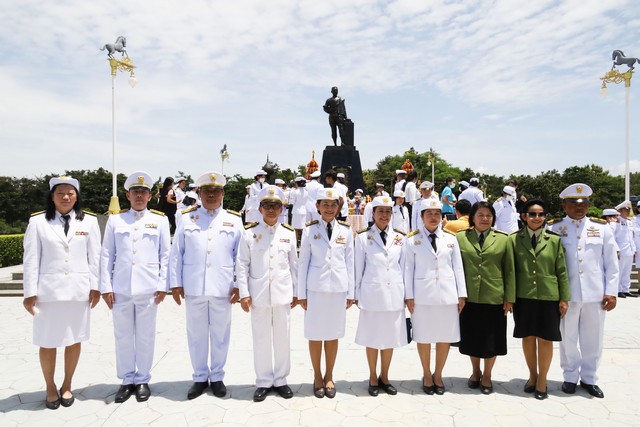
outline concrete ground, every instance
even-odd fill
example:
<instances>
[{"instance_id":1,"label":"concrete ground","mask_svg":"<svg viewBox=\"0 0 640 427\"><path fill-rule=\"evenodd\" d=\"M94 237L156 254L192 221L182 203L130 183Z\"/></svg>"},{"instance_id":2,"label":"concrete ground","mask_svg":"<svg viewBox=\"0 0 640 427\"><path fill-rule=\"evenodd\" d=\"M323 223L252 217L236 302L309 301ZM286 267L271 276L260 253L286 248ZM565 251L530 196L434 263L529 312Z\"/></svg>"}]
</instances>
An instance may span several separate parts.
<instances>
[{"instance_id":1,"label":"concrete ground","mask_svg":"<svg viewBox=\"0 0 640 427\"><path fill-rule=\"evenodd\" d=\"M224 399L215 398L210 391L196 399L188 401L185 396L191 384L191 368L186 340L184 308L167 299L159 308L155 358L151 383L152 397L146 403L139 403L133 398L122 404L114 404L114 396L119 384L115 371L114 341L111 315L103 301L92 312L91 340L84 344L73 387L77 402L69 408L45 409L44 383L38 360L38 349L31 343L32 323L30 316L23 308L20 297L0 297L0 425L93 426L149 425L166 426L246 425L389 426L431 425L436 426L623 426L640 425L640 298L619 300L618 308L608 314L605 330L604 352L599 383L605 394L605 399L594 399L579 387L576 395L566 395L560 389L562 378L556 346L549 376L549 399L539 402L522 390L528 375L519 340L510 337L508 355L498 358L493 374L494 394L486 396L465 386L471 370L469 360L452 347L445 370L446 393L442 396L426 396L421 389L421 370L415 343L395 351L390 372L391 381L399 390L398 395L371 397L367 394L368 371L364 349L354 343L359 310L354 307L348 311L346 337L341 340L335 372L337 395L334 399L316 399L312 392L312 371L303 330L303 311L298 307L292 311L291 346L292 367L289 382L296 395L287 401L273 393L262 403L253 403L254 376L249 315L236 306L233 311L231 346L226 368L225 382L229 392ZM59 386L62 381L62 354L59 350L56 378ZM510 317L509 334L514 327Z\"/></svg>"}]
</instances>

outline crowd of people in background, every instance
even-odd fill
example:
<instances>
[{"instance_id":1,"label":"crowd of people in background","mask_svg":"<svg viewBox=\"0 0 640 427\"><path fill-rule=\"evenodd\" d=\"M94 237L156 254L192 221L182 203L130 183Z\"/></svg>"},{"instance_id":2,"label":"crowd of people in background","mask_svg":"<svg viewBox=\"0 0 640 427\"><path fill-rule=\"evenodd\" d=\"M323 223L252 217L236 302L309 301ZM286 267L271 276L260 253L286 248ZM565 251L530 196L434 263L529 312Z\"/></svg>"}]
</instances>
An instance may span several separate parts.
<instances>
[{"instance_id":1,"label":"crowd of people in background","mask_svg":"<svg viewBox=\"0 0 640 427\"><path fill-rule=\"evenodd\" d=\"M305 312L305 335L314 372L313 393L318 398L335 396L334 368L340 339L344 336L347 309L355 304L360 310L355 342L365 347L369 367L368 392L372 396L397 393L388 376L394 349L416 340L422 375L422 390L428 395L446 393L442 375L452 344L471 359L468 387L489 395L493 392L492 374L498 357L507 353L507 316L513 312L516 338L521 338L528 375L523 390L541 400L547 398L547 376L552 359L553 343L559 341L564 393L574 394L578 384L594 397L603 398L596 373L602 357L604 314L616 307L617 298L638 297L629 290L632 262L638 263L640 202L633 218L630 200L604 212L604 220L587 217L592 189L584 183L572 184L559 193L566 216L548 221L547 202L518 194L517 182L509 181L492 203L488 200L475 176L464 182L448 177L438 193L433 182L419 181L416 172L397 169L393 186L377 183L371 196L361 189L349 190L343 173L332 170L300 176L288 183L278 178L270 185L265 170L256 171L240 212L223 208L226 178L218 172L205 172L191 184L183 177L167 177L158 192L146 172L133 172L124 184L132 208L110 216L101 246L96 219L81 210L80 183L71 177L52 178L47 211L33 215L24 238L24 306L34 317L34 343L39 346L46 389L46 406L51 409L74 404L71 381L80 353L80 343L89 338L90 309L102 298L113 312L117 376L123 381L114 400L123 403L133 394L140 402L149 399L157 307L168 292L177 304L185 303L188 347L194 372L187 399L196 399L210 386L215 396L225 397L224 368L230 343L231 306L237 302L251 315L256 383L254 401L260 402L273 390L287 400L294 395L287 382L290 366L290 310L299 305ZM65 346L65 379L60 389L55 383L55 347ZM150 210L148 205L154 196L159 210ZM431 363L431 345L435 345L435 364ZM324 350L325 370L320 366Z\"/></svg>"}]
</instances>

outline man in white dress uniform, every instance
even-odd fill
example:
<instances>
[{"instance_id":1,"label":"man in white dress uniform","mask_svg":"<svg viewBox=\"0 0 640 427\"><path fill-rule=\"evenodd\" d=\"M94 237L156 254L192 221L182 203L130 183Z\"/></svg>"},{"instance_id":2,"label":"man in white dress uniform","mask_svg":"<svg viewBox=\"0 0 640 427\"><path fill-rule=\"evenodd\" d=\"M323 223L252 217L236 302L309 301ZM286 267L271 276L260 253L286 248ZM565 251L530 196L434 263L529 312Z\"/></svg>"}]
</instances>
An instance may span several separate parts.
<instances>
[{"instance_id":1,"label":"man in white dress uniform","mask_svg":"<svg viewBox=\"0 0 640 427\"><path fill-rule=\"evenodd\" d=\"M282 209L283 192L275 186L266 186L259 194L259 209L264 219L257 223L247 224L239 246L236 267L236 273L242 308L246 312L251 311L251 320L253 343L254 366L256 374L256 389L252 400L262 402L273 387L282 398L289 399L294 395L287 383L287 377L290 371L290 310L296 305L295 292L297 280L297 253L296 236L293 227L277 222Z\"/></svg>"},{"instance_id":2,"label":"man in white dress uniform","mask_svg":"<svg viewBox=\"0 0 640 427\"><path fill-rule=\"evenodd\" d=\"M235 258L243 228L240 213L221 208L224 196L225 177L217 172L207 172L200 176L195 183L200 187L202 207L184 210L174 236L169 265L169 278L172 295L177 304L181 304L181 299L186 299L186 316L188 345L193 371L193 384L187 394L187 399L194 399L202 394L210 382L213 393L216 397L226 396L226 387L223 382L225 365L229 346L231 319L231 305L238 301L238 291L234 279Z\"/></svg>"},{"instance_id":3,"label":"man in white dress uniform","mask_svg":"<svg viewBox=\"0 0 640 427\"><path fill-rule=\"evenodd\" d=\"M630 217L631 209L631 202L627 200L616 206L616 209L619 214L614 233L615 239L619 249L619 262L620 272L618 292L618 297L624 298L628 297L635 298L639 295L630 293L630 282L631 270L634 257L638 255L634 240L634 233L640 230L634 230L634 224Z\"/></svg>"},{"instance_id":4,"label":"man in white dress uniform","mask_svg":"<svg viewBox=\"0 0 640 427\"><path fill-rule=\"evenodd\" d=\"M415 229L419 228L423 223L423 222L420 216L420 207L423 200L439 200L439 197L433 192L434 184L428 181L424 181L420 184L419 189L420 195L421 197L414 202L414 206L417 209L412 209L411 223L411 227Z\"/></svg>"},{"instance_id":5,"label":"man in white dress uniform","mask_svg":"<svg viewBox=\"0 0 640 427\"><path fill-rule=\"evenodd\" d=\"M260 170L255 173L254 182L250 186L248 203L247 204L247 208L245 212L245 222L248 223L258 221L260 220L261 216L258 210L259 203L257 198L258 194L262 188L266 185L266 171Z\"/></svg>"},{"instance_id":6,"label":"man in white dress uniform","mask_svg":"<svg viewBox=\"0 0 640 427\"><path fill-rule=\"evenodd\" d=\"M495 228L509 234L518 230L518 214L515 205L515 201L516 189L510 186L504 186L501 197L496 200L493 204L493 207L496 212Z\"/></svg>"},{"instance_id":7,"label":"man in white dress uniform","mask_svg":"<svg viewBox=\"0 0 640 427\"><path fill-rule=\"evenodd\" d=\"M559 195L563 200L562 206L567 215L561 219L551 221L549 227L554 232L560 235L565 251L571 297L568 310L560 325L562 340L560 344L560 356L564 379L562 387L563 392L573 394L580 379L580 385L591 395L598 398L605 397L602 391L597 385L597 369L601 360L602 352L605 313L615 308L619 277L617 254L617 248L611 228L604 220L586 218L592 189L585 184L577 183L566 187Z\"/></svg>"},{"instance_id":8,"label":"man in white dress uniform","mask_svg":"<svg viewBox=\"0 0 640 427\"><path fill-rule=\"evenodd\" d=\"M138 401L147 401L150 395L149 383L155 345L157 305L164 300L167 290L166 275L170 249L170 230L168 220L162 212L146 209L151 197L152 177L145 172L135 172L129 176L124 185L131 208L110 216L104 233L100 264L100 290L104 300L113 313L113 318L116 352L116 371L122 383L115 397L115 403L124 403L134 392Z\"/></svg>"}]
</instances>

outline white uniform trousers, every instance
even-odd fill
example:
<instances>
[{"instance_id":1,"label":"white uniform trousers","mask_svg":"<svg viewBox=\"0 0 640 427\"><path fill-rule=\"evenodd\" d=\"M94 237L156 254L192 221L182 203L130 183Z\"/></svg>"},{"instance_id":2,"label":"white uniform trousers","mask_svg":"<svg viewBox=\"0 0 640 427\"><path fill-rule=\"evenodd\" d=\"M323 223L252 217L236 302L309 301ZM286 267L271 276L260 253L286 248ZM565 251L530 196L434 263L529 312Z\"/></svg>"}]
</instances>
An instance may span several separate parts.
<instances>
[{"instance_id":1,"label":"white uniform trousers","mask_svg":"<svg viewBox=\"0 0 640 427\"><path fill-rule=\"evenodd\" d=\"M228 298L219 298L211 296L186 296L186 321L189 352L194 373L192 377L194 382L217 381L222 381L224 377L224 371L229 347L231 320L231 305ZM210 354L210 365L207 363Z\"/></svg>"},{"instance_id":2,"label":"white uniform trousers","mask_svg":"<svg viewBox=\"0 0 640 427\"><path fill-rule=\"evenodd\" d=\"M618 292L622 292L625 293L629 292L630 286L630 279L632 267L633 259L633 255L620 255L619 262L619 287Z\"/></svg>"},{"instance_id":3,"label":"white uniform trousers","mask_svg":"<svg viewBox=\"0 0 640 427\"><path fill-rule=\"evenodd\" d=\"M154 294L145 294L132 296L114 293L115 302L112 309L115 341L117 378L122 379L122 385L149 383L151 377L150 372L153 361L155 343L157 307Z\"/></svg>"},{"instance_id":4,"label":"white uniform trousers","mask_svg":"<svg viewBox=\"0 0 640 427\"><path fill-rule=\"evenodd\" d=\"M251 306L251 318L253 345L254 366L256 374L256 387L268 388L272 386L278 387L287 384L287 377L290 372L290 304L267 307Z\"/></svg>"},{"instance_id":5,"label":"white uniform trousers","mask_svg":"<svg viewBox=\"0 0 640 427\"><path fill-rule=\"evenodd\" d=\"M602 353L605 312L602 308L600 302L576 302L570 301L567 313L560 323L560 328L562 339L559 346L561 367L563 371L564 381L578 384L579 379L588 384L596 385L598 378L596 372L601 360ZM578 341L580 346L578 350Z\"/></svg>"}]
</instances>

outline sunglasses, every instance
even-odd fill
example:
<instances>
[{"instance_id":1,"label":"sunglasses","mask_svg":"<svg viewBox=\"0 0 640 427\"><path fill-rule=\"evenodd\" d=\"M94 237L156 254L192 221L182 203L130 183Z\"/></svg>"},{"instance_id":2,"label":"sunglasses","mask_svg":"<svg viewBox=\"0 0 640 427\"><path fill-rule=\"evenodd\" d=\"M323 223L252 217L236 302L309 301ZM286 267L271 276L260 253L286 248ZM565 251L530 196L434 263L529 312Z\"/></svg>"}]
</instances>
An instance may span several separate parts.
<instances>
[{"instance_id":1,"label":"sunglasses","mask_svg":"<svg viewBox=\"0 0 640 427\"><path fill-rule=\"evenodd\" d=\"M528 212L526 213L529 218L534 218L539 217L537 218L542 218L546 217L547 214L543 212L542 213L532 212Z\"/></svg>"}]
</instances>

